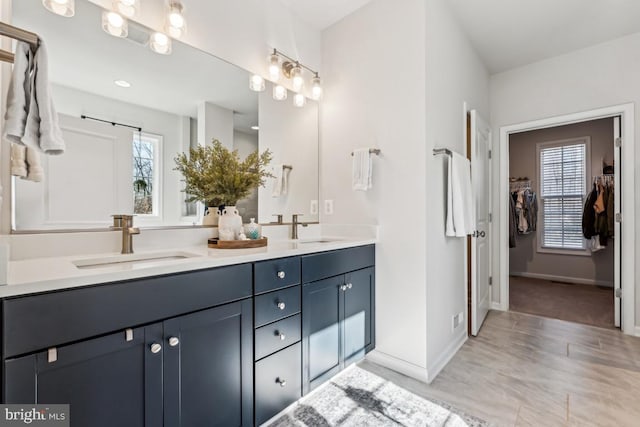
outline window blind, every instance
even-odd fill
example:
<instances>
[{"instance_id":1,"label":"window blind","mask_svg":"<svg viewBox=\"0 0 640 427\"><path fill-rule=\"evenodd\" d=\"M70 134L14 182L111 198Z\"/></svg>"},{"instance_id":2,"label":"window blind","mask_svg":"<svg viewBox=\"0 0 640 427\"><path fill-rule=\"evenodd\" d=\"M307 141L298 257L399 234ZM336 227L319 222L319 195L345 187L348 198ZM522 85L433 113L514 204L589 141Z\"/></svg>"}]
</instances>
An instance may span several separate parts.
<instances>
[{"instance_id":1,"label":"window blind","mask_svg":"<svg viewBox=\"0 0 640 427\"><path fill-rule=\"evenodd\" d=\"M583 198L586 191L586 144L571 144L540 149L540 176L541 196L543 203L543 221L542 246L546 248L580 250L585 249L585 242L582 233L582 210Z\"/></svg>"}]
</instances>

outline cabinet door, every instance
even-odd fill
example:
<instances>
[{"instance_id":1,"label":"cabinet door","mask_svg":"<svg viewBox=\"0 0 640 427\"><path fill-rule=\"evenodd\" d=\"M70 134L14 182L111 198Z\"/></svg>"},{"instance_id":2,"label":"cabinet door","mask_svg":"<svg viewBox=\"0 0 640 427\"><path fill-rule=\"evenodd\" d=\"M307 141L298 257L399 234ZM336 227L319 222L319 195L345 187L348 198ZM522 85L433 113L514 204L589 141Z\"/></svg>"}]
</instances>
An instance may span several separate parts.
<instances>
[{"instance_id":1,"label":"cabinet door","mask_svg":"<svg viewBox=\"0 0 640 427\"><path fill-rule=\"evenodd\" d=\"M126 427L152 427L161 426L163 422L162 397L162 351L153 354L150 349L152 344L162 340L162 324L133 329L133 340L127 341L125 331L56 348L57 356L52 362L47 351L5 361L5 403L70 404L70 419L73 426L111 427L115 425Z\"/></svg>"},{"instance_id":2,"label":"cabinet door","mask_svg":"<svg viewBox=\"0 0 640 427\"><path fill-rule=\"evenodd\" d=\"M174 427L223 426L227 427L252 425L253 413L253 391L252 376L253 354L253 334L252 301L249 299L164 321L165 373L165 425Z\"/></svg>"},{"instance_id":3,"label":"cabinet door","mask_svg":"<svg viewBox=\"0 0 640 427\"><path fill-rule=\"evenodd\" d=\"M340 288L344 283L344 275L309 283L303 285L303 390L305 394L339 371L342 367L341 361L342 345L341 341L342 331L341 321L343 310L343 292Z\"/></svg>"},{"instance_id":4,"label":"cabinet door","mask_svg":"<svg viewBox=\"0 0 640 427\"><path fill-rule=\"evenodd\" d=\"M346 289L344 293L344 324L343 328L344 338L344 356L345 366L363 358L366 351L371 350L374 346L374 299L375 291L374 268L368 268L345 274Z\"/></svg>"}]
</instances>

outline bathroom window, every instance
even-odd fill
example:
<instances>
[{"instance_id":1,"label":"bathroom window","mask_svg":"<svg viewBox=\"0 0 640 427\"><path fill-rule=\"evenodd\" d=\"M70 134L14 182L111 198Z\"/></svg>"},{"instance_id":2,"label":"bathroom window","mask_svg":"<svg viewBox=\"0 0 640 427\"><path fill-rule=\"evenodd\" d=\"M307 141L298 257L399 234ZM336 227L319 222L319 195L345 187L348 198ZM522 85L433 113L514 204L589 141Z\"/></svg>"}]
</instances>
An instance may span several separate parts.
<instances>
[{"instance_id":1,"label":"bathroom window","mask_svg":"<svg viewBox=\"0 0 640 427\"><path fill-rule=\"evenodd\" d=\"M138 215L153 216L159 216L159 184L160 169L159 164L161 143L162 137L158 135L154 135L145 133L136 133L133 137L132 145L133 153L133 184L134 214Z\"/></svg>"},{"instance_id":2,"label":"bathroom window","mask_svg":"<svg viewBox=\"0 0 640 427\"><path fill-rule=\"evenodd\" d=\"M582 220L583 208L589 165L589 137L585 137L576 139L537 144L539 171L540 196L542 201L540 234L538 236L538 251L543 252L567 253L576 254L588 254L585 240L582 233Z\"/></svg>"}]
</instances>

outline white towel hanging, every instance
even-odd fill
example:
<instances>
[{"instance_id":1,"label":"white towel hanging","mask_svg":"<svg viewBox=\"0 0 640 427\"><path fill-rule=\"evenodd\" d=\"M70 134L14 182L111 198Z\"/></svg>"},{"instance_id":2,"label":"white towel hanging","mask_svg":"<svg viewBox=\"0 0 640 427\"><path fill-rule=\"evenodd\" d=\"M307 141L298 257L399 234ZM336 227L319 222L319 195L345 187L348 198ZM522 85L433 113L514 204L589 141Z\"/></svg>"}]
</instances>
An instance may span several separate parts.
<instances>
[{"instance_id":1,"label":"white towel hanging","mask_svg":"<svg viewBox=\"0 0 640 427\"><path fill-rule=\"evenodd\" d=\"M471 183L470 164L469 160L454 151L448 159L447 209L446 226L446 236L457 237L463 237L467 235L473 234L475 226L475 209Z\"/></svg>"},{"instance_id":2,"label":"white towel hanging","mask_svg":"<svg viewBox=\"0 0 640 427\"><path fill-rule=\"evenodd\" d=\"M354 191L366 191L372 188L372 163L371 154L369 148L358 148L353 151L352 170L352 187Z\"/></svg>"}]
</instances>

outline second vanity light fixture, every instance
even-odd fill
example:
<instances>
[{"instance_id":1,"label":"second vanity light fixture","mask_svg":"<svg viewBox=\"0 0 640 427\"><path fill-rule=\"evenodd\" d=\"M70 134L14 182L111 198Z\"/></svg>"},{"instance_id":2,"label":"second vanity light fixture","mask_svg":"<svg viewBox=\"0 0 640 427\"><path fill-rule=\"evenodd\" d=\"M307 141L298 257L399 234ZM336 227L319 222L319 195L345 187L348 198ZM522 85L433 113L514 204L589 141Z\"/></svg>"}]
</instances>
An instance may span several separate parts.
<instances>
[{"instance_id":1,"label":"second vanity light fixture","mask_svg":"<svg viewBox=\"0 0 640 427\"><path fill-rule=\"evenodd\" d=\"M149 37L149 46L151 50L159 54L168 55L172 52L171 38L177 39L180 38L186 34L186 21L183 13L184 7L180 1L174 0L168 0L167 5L167 10L163 32L153 32ZM140 0L113 0L111 10L104 10L102 13L102 28L108 34L117 37L126 38L128 35L128 20L140 16ZM75 0L42 0L44 7L48 10L56 14L67 17L72 17L75 12Z\"/></svg>"},{"instance_id":2,"label":"second vanity light fixture","mask_svg":"<svg viewBox=\"0 0 640 427\"><path fill-rule=\"evenodd\" d=\"M268 62L269 80L273 82L273 91L272 95L274 100L282 101L287 99L287 89L282 85L278 83L282 77L284 77L291 80L292 87L295 93L293 97L293 104L297 107L303 107L306 103L306 98L301 92L305 85L304 74L305 69L313 75L310 81L311 85L311 98L315 100L320 100L322 96L322 90L321 81L318 72L286 55L274 48L272 53L268 58ZM265 81L262 76L255 74L250 77L250 89L256 91L261 91L265 90Z\"/></svg>"}]
</instances>

